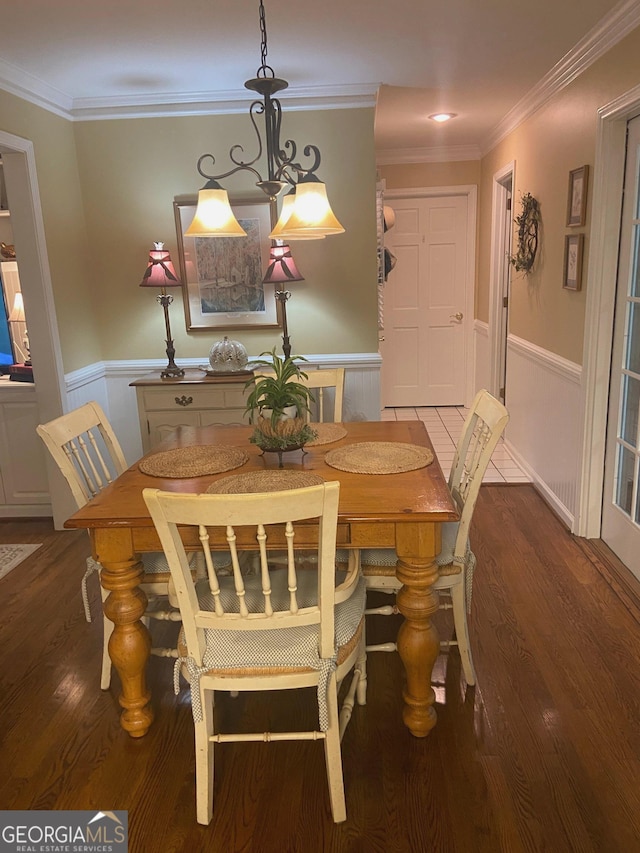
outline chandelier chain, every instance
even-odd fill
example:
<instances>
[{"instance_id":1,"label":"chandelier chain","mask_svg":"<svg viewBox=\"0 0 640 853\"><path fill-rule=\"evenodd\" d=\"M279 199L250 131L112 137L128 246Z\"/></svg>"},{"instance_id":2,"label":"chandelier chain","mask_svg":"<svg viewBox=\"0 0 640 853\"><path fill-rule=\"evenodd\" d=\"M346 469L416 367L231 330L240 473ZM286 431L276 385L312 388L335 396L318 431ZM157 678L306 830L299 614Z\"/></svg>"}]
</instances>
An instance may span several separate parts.
<instances>
[{"instance_id":1,"label":"chandelier chain","mask_svg":"<svg viewBox=\"0 0 640 853\"><path fill-rule=\"evenodd\" d=\"M264 68L267 64L267 58L268 48L267 41L266 20L264 6L262 0L260 0L259 9L259 15L261 38L261 67Z\"/></svg>"}]
</instances>

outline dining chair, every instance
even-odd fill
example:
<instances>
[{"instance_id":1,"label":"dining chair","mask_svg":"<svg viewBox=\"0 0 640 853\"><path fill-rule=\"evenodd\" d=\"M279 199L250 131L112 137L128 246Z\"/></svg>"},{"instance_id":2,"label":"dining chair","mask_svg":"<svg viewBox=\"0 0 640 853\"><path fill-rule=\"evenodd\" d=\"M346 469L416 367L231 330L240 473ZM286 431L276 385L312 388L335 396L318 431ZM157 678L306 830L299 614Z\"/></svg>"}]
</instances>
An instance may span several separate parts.
<instances>
[{"instance_id":1,"label":"dining chair","mask_svg":"<svg viewBox=\"0 0 640 853\"><path fill-rule=\"evenodd\" d=\"M474 571L476 559L470 547L469 534L474 509L482 480L493 452L509 420L509 414L506 408L486 390L482 390L476 395L462 429L448 481L449 488L460 515L459 521L443 523L441 549L436 559L440 576L432 588L446 595L441 602L440 609L453 611L455 639L442 642L444 646L458 645L465 680L469 686L477 683L470 645L467 617L470 612ZM394 549L364 549L360 551L359 558L367 589L395 593L402 586L395 574L398 558ZM399 612L395 604L367 609L367 615L391 615ZM397 649L395 642L367 646L367 651L392 651ZM337 560L339 564L348 558L348 553L340 549Z\"/></svg>"},{"instance_id":2,"label":"dining chair","mask_svg":"<svg viewBox=\"0 0 640 853\"><path fill-rule=\"evenodd\" d=\"M320 369L302 370L306 373L307 378L296 376L295 380L312 391L316 406L306 415L307 421L326 422L338 423L342 421L343 409L345 374L345 368L324 368ZM253 376L273 376L273 371L256 369Z\"/></svg>"},{"instance_id":3,"label":"dining chair","mask_svg":"<svg viewBox=\"0 0 640 853\"><path fill-rule=\"evenodd\" d=\"M182 617L180 664L189 676L195 732L197 822L210 824L213 811L214 744L242 741L323 740L332 815L335 822L345 821L346 813L340 744L357 696L360 706L366 703L366 660L364 626L365 586L354 559L336 581L335 560L339 483L327 482L319 485L260 494L210 494L188 495L144 488L143 494L170 567ZM256 691L287 690L305 687L317 687L318 729L292 732L221 733L215 731L214 691ZM315 566L304 569L294 558L296 523L318 518L319 530ZM194 582L181 535L187 536L193 528L203 547L207 578ZM220 578L212 558L211 541L226 549L232 561L232 574ZM260 557L257 575L243 575L237 554L239 549L254 548ZM286 568L269 564L269 551L285 547L288 555ZM342 708L338 710L338 686L351 669L353 674Z\"/></svg>"},{"instance_id":4,"label":"dining chair","mask_svg":"<svg viewBox=\"0 0 640 853\"><path fill-rule=\"evenodd\" d=\"M323 422L327 421L337 423L342 422L343 412L343 407L345 372L345 368L324 368L308 371L307 378L299 381L310 389L314 395L317 406L317 422ZM332 391L333 397L333 411L331 411L331 395L327 391ZM310 412L307 420L311 420Z\"/></svg>"},{"instance_id":5,"label":"dining chair","mask_svg":"<svg viewBox=\"0 0 640 853\"><path fill-rule=\"evenodd\" d=\"M84 405L47 423L38 425L36 429L67 482L79 509L128 468L120 443L103 410L97 402L89 402ZM179 609L168 604L170 573L163 553L148 553L139 555L145 569L141 586L148 598L145 620L148 624L150 618L166 621L180 621ZM108 651L108 641L115 626L103 613L103 648L101 674L101 689L108 690L111 678L111 662ZM88 579L92 574L101 572L102 566L90 555L81 586L85 615L88 622L92 621L87 588ZM155 646L151 652L157 656L176 657L178 650ZM100 585L103 605L109 593ZM195 554L190 561L195 565Z\"/></svg>"}]
</instances>

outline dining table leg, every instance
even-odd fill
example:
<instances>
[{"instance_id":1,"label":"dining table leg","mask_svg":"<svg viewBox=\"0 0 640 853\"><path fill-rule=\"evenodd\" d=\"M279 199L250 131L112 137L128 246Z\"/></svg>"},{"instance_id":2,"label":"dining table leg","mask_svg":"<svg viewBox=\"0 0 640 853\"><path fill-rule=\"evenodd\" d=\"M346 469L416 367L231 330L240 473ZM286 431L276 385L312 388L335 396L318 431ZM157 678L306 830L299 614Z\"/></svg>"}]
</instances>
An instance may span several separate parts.
<instances>
[{"instance_id":1,"label":"dining table leg","mask_svg":"<svg viewBox=\"0 0 640 853\"><path fill-rule=\"evenodd\" d=\"M123 710L120 720L122 728L133 737L143 737L153 722L153 713L150 703L150 693L146 685L145 672L151 649L150 633L141 621L147 607L147 597L139 585L143 572L143 567L134 551L130 530L97 529L92 531L95 558L102 564L101 583L110 593L103 605L105 614L114 624L114 629L109 641L109 656L120 677L122 689L119 702Z\"/></svg>"},{"instance_id":2,"label":"dining table leg","mask_svg":"<svg viewBox=\"0 0 640 853\"><path fill-rule=\"evenodd\" d=\"M405 620L398 631L397 648L406 671L406 686L403 692L404 705L403 714L404 723L415 737L426 737L436 723L435 694L431 686L432 673L440 648L438 633L431 619L439 605L438 592L432 587L438 578L438 567L435 562L435 556L439 553L441 545L440 526L435 524L396 524L396 550L398 558L396 576L403 585L397 594L396 600L398 608Z\"/></svg>"}]
</instances>

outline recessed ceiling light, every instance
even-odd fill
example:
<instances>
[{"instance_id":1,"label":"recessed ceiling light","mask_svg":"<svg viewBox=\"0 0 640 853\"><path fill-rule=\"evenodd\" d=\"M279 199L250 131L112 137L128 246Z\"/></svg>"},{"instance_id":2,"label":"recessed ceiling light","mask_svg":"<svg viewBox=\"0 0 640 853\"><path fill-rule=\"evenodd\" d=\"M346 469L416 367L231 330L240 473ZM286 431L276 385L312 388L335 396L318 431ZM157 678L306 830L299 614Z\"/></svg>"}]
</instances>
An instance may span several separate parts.
<instances>
[{"instance_id":1,"label":"recessed ceiling light","mask_svg":"<svg viewBox=\"0 0 640 853\"><path fill-rule=\"evenodd\" d=\"M439 123L442 123L456 117L456 114L452 113L437 113L429 115L429 119L430 119Z\"/></svg>"}]
</instances>

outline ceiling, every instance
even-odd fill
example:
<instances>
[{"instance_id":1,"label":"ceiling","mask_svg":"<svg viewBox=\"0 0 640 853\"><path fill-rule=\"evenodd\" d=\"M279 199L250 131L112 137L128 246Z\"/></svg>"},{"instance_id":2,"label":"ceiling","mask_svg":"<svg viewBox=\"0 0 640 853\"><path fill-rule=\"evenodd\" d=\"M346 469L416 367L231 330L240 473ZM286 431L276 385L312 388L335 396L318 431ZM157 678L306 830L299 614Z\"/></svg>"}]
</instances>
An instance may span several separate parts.
<instances>
[{"instance_id":1,"label":"ceiling","mask_svg":"<svg viewBox=\"0 0 640 853\"><path fill-rule=\"evenodd\" d=\"M281 97L284 108L376 105L376 148L381 162L397 159L465 159L479 156L507 123L542 100L551 86L563 83L640 22L640 2L604 0L446 0L321 0L265 0L269 65L291 85ZM259 0L103 0L96 2L31 0L3 4L0 26L0 87L74 120L145 115L178 115L247 110L251 98L242 83L255 75L260 62ZM457 118L441 126L429 120L427 115L444 110L457 113Z\"/></svg>"}]
</instances>

